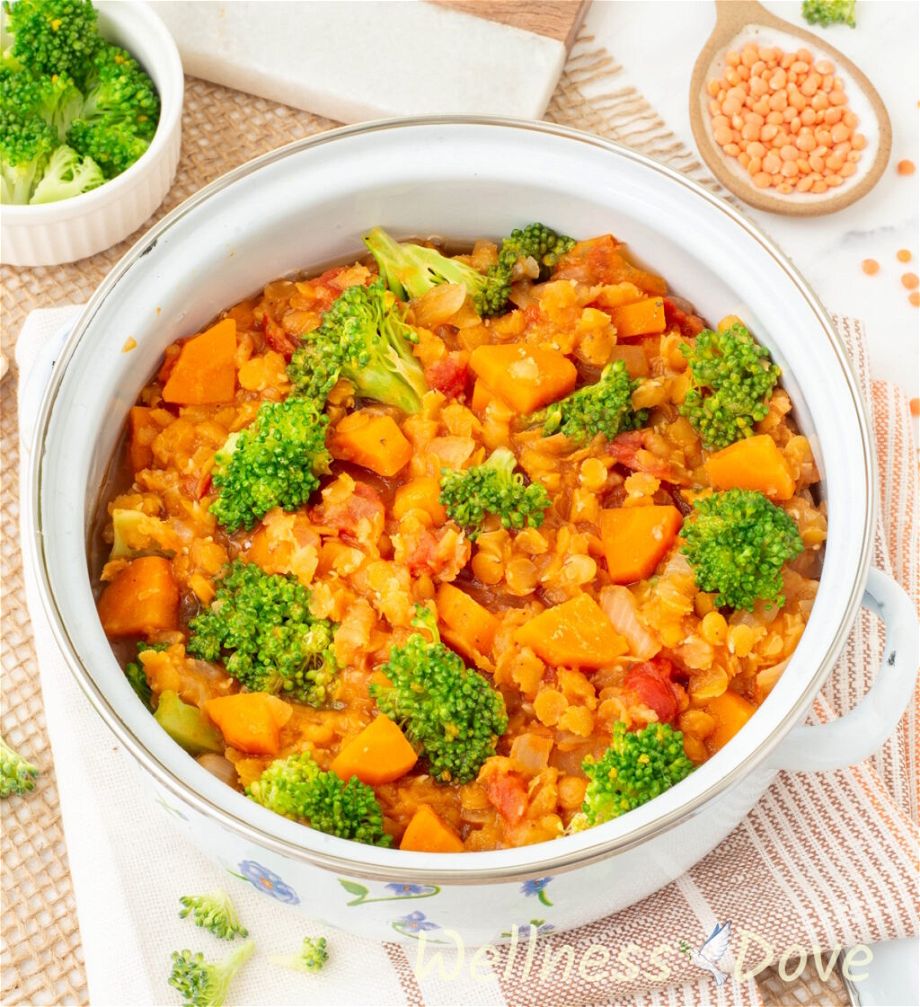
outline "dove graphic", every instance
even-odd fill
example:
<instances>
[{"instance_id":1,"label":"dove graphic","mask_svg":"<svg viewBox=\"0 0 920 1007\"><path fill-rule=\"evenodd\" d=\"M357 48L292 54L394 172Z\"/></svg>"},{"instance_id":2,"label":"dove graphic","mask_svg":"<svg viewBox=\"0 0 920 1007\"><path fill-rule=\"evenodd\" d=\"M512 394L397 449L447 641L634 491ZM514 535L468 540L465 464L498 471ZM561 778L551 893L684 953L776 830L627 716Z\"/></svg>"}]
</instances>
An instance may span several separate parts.
<instances>
[{"instance_id":1,"label":"dove graphic","mask_svg":"<svg viewBox=\"0 0 920 1007\"><path fill-rule=\"evenodd\" d=\"M717 924L705 942L698 951L692 951L686 941L681 941L680 950L693 964L711 973L715 980L717 985L721 987L726 982L727 974L718 968L718 963L727 951L731 934L731 922L727 920L724 924Z\"/></svg>"}]
</instances>

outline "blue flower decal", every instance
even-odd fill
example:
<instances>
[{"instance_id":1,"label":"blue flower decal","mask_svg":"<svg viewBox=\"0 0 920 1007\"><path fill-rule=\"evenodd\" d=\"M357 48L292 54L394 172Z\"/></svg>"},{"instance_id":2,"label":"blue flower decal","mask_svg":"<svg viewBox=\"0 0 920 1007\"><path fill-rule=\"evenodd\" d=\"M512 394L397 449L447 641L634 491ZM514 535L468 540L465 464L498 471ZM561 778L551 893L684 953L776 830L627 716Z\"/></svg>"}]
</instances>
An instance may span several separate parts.
<instances>
[{"instance_id":1,"label":"blue flower decal","mask_svg":"<svg viewBox=\"0 0 920 1007\"><path fill-rule=\"evenodd\" d=\"M419 911L416 911L405 916L394 922L393 926L401 932L412 934L417 934L423 931L429 931L439 929L439 925L427 919L425 914Z\"/></svg>"},{"instance_id":2,"label":"blue flower decal","mask_svg":"<svg viewBox=\"0 0 920 1007\"><path fill-rule=\"evenodd\" d=\"M383 902L427 898L437 895L440 891L440 887L435 885L422 885L407 883L386 883L383 890L394 893L383 896L374 896L368 887L358 882L347 879L339 878L339 883L350 895L354 896L346 905L350 907L376 902Z\"/></svg>"},{"instance_id":3,"label":"blue flower decal","mask_svg":"<svg viewBox=\"0 0 920 1007\"><path fill-rule=\"evenodd\" d=\"M295 905L300 903L300 899L294 890L272 871L253 861L245 860L239 864L240 874L236 876L248 881L258 890L286 904Z\"/></svg>"},{"instance_id":4,"label":"blue flower decal","mask_svg":"<svg viewBox=\"0 0 920 1007\"><path fill-rule=\"evenodd\" d=\"M519 939L523 941L529 940L534 930L537 937L544 936L553 931L555 927L541 919L532 919L529 924L521 924L514 927ZM503 931L501 936L507 938L512 937L512 931Z\"/></svg>"},{"instance_id":5,"label":"blue flower decal","mask_svg":"<svg viewBox=\"0 0 920 1007\"><path fill-rule=\"evenodd\" d=\"M550 876L541 878L528 880L523 883L521 887L521 892L526 896L536 896L541 903L546 906L552 906L552 903L545 892L546 886L553 880Z\"/></svg>"},{"instance_id":6,"label":"blue flower decal","mask_svg":"<svg viewBox=\"0 0 920 1007\"><path fill-rule=\"evenodd\" d=\"M408 883L388 883L383 886L397 895L402 896L426 894L430 894L430 888L425 886Z\"/></svg>"}]
</instances>

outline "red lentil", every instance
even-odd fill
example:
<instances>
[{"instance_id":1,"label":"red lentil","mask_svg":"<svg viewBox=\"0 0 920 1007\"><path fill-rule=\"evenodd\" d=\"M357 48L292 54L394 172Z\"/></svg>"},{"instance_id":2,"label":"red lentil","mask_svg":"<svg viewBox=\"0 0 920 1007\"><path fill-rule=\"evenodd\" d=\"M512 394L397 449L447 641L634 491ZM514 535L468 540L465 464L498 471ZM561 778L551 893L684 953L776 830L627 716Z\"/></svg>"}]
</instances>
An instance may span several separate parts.
<instances>
[{"instance_id":1,"label":"red lentil","mask_svg":"<svg viewBox=\"0 0 920 1007\"><path fill-rule=\"evenodd\" d=\"M736 159L758 189L774 189L785 194L793 191L820 194L839 186L855 172L867 139L855 131L859 118L848 108L843 82L835 73L835 64L826 60L816 62L809 49L787 54L774 47L759 47L750 42L740 50L730 50L726 55L726 67L721 78L712 78L707 84L713 138L726 156Z\"/></svg>"}]
</instances>

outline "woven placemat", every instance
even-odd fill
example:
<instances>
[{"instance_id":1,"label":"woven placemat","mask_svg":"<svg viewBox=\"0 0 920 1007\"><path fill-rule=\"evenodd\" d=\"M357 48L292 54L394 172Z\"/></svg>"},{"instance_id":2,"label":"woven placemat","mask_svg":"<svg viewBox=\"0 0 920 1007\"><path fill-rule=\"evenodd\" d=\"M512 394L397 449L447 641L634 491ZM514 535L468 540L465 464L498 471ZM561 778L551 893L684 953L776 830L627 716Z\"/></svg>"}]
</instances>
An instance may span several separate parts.
<instances>
[{"instance_id":1,"label":"woven placemat","mask_svg":"<svg viewBox=\"0 0 920 1007\"><path fill-rule=\"evenodd\" d=\"M18 542L18 438L15 375L9 375L0 390L0 632L2 636L0 702L3 735L44 771L39 786L29 799L4 802L2 835L0 997L3 1004L86 1004L88 997L80 938L29 622L24 600L21 557ZM221 174L265 152L338 124L321 117L197 79L186 78L182 155L174 185L155 220ZM574 47L547 112L547 119L617 140L680 169L713 190L725 194L694 155L669 130L648 102L633 87L614 87L620 69L605 50L596 48L584 33ZM23 321L31 310L83 302L144 228L116 247L74 264L35 268L0 267L2 302L0 345L11 360ZM841 1005L850 1002L837 975L824 984L813 969L808 969L793 985L768 972L759 979L766 1004Z\"/></svg>"}]
</instances>

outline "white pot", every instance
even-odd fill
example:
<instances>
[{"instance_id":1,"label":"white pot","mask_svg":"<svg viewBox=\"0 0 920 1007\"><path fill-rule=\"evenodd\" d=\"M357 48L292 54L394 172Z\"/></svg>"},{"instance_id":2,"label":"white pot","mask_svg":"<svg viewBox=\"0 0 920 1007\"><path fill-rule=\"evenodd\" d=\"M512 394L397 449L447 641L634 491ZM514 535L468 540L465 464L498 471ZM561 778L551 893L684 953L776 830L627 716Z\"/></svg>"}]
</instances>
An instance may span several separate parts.
<instances>
[{"instance_id":1,"label":"white pot","mask_svg":"<svg viewBox=\"0 0 920 1007\"><path fill-rule=\"evenodd\" d=\"M160 98L161 108L156 133L144 154L124 172L95 189L67 200L33 206L4 204L0 213L0 262L18 266L52 265L74 261L108 249L133 233L156 211L168 192L176 172L180 152L184 78L176 44L160 18L144 5L117 0L97 0L99 29L103 37L129 51L153 80Z\"/></svg>"},{"instance_id":2,"label":"white pot","mask_svg":"<svg viewBox=\"0 0 920 1007\"><path fill-rule=\"evenodd\" d=\"M25 532L35 542L35 575L60 646L90 701L151 778L157 796L196 843L233 871L282 901L298 902L311 917L377 939L414 936L428 923L459 931L467 943L488 942L536 917L558 929L571 928L637 901L669 882L712 849L737 824L780 768L814 771L864 759L891 733L910 696L917 658L915 618L907 597L888 577L867 569L872 542L876 474L865 410L839 340L819 302L783 255L735 210L676 172L606 140L547 124L465 119L394 121L332 131L271 153L225 176L175 210L130 250L92 298L59 361L36 428L33 469L24 485ZM686 780L649 804L604 826L545 844L492 852L441 855L404 852L352 844L274 815L218 781L169 739L130 690L96 617L85 556L91 518L128 409L169 345L272 278L359 254L361 233L377 223L399 234L439 234L461 239L500 234L535 219L577 236L616 233L711 319L733 312L745 318L783 367L799 425L815 446L828 503L829 533L824 571L811 619L785 674L744 731ZM839 652L861 604L869 604L887 621L888 651L878 681L856 710L824 727L799 726ZM530 881L548 878L541 897ZM129 336L138 347L122 351Z\"/></svg>"}]
</instances>

